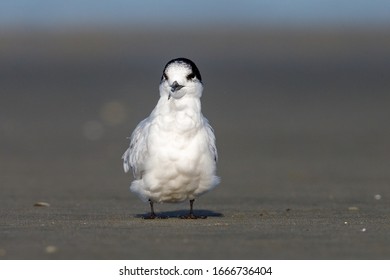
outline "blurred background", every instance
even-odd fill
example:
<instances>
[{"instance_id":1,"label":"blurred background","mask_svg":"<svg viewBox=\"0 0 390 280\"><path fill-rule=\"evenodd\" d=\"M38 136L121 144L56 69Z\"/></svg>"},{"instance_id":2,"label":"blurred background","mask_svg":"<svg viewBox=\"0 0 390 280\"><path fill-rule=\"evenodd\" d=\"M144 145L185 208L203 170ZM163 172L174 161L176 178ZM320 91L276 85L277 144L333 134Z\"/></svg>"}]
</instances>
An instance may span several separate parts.
<instances>
[{"instance_id":1,"label":"blurred background","mask_svg":"<svg viewBox=\"0 0 390 280\"><path fill-rule=\"evenodd\" d=\"M20 230L20 223L29 226L48 217L31 208L36 201L48 201L57 215L56 219L87 219L79 215L122 215L129 217L148 211L148 207L128 191L132 175L122 173L121 156L129 144L127 137L141 120L149 115L159 98L158 87L164 63L175 57L188 57L198 65L203 77L205 89L202 99L203 112L215 129L220 158L219 174L222 178L221 186L200 200L199 207L222 213L226 216L235 211L254 211L259 208L336 207L340 204L373 203L381 209L389 202L390 133L388 128L390 119L390 1L381 0L219 1L136 1L114 0L108 1L0 0L0 206L3 223L11 233L2 239L10 245L2 245L9 257L19 257L17 248L21 243L14 233ZM37 249L30 249L32 259L37 256ZM111 256L121 257L125 256L114 250Z\"/></svg>"}]
</instances>

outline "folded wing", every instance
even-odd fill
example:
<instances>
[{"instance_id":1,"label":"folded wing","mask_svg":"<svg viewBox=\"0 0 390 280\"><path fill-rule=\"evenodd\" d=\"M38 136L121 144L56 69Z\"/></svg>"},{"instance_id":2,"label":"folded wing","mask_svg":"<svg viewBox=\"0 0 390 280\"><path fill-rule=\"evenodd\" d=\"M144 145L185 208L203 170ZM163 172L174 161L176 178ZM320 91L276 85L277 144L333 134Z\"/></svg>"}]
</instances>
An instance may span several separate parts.
<instances>
[{"instance_id":1,"label":"folded wing","mask_svg":"<svg viewBox=\"0 0 390 280\"><path fill-rule=\"evenodd\" d=\"M145 160L148 155L147 140L148 136L148 132L150 124L147 119L140 122L132 134L130 138L130 146L125 152L122 157L123 161L123 167L125 172L128 172L131 168L135 179L141 179L144 171L144 166Z\"/></svg>"}]
</instances>

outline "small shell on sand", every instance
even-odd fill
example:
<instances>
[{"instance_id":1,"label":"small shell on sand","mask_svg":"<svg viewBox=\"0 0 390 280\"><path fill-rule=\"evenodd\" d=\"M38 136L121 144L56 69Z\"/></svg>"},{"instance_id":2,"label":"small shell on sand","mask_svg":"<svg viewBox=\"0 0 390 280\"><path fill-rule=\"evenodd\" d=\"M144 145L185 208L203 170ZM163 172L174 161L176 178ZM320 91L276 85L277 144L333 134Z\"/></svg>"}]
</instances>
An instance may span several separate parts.
<instances>
[{"instance_id":1,"label":"small shell on sand","mask_svg":"<svg viewBox=\"0 0 390 280\"><path fill-rule=\"evenodd\" d=\"M36 202L35 204L34 202L34 207L50 207L50 204L46 202Z\"/></svg>"},{"instance_id":2,"label":"small shell on sand","mask_svg":"<svg viewBox=\"0 0 390 280\"><path fill-rule=\"evenodd\" d=\"M51 254L55 253L59 250L58 249L56 246L50 245L46 247L45 250L46 253Z\"/></svg>"}]
</instances>

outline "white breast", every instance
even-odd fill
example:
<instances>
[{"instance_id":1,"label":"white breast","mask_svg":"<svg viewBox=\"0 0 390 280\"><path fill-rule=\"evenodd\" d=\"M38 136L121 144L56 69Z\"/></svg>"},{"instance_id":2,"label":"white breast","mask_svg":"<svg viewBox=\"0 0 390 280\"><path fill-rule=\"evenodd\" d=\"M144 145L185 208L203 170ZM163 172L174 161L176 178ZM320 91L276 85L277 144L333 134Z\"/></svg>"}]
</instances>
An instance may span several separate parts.
<instances>
[{"instance_id":1,"label":"white breast","mask_svg":"<svg viewBox=\"0 0 390 280\"><path fill-rule=\"evenodd\" d=\"M154 119L149 131L148 146L149 156L145 163L145 171L141 180L137 180L133 182L131 189L142 197L157 202L178 202L194 198L199 195L213 188L217 183L218 179L215 175L215 161L210 151L208 141L207 133L205 129L203 117L200 112L197 112L190 107L185 110L173 111L161 110L161 113L157 110L152 115Z\"/></svg>"}]
</instances>

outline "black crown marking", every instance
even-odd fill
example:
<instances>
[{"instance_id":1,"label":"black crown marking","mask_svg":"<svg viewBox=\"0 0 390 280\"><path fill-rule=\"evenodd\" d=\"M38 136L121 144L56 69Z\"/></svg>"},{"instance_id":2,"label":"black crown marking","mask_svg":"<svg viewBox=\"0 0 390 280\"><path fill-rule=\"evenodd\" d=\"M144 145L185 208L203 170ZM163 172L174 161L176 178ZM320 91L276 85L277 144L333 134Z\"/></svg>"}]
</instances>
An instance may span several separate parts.
<instances>
[{"instance_id":1,"label":"black crown marking","mask_svg":"<svg viewBox=\"0 0 390 280\"><path fill-rule=\"evenodd\" d=\"M170 64L177 63L188 65L191 68L192 72L187 77L188 80L192 79L196 77L201 83L202 81L202 80L200 72L194 62L189 59L185 58L177 58L170 60L165 66L163 71L163 75L161 79L162 81L165 77L166 80L166 76L165 71Z\"/></svg>"}]
</instances>

